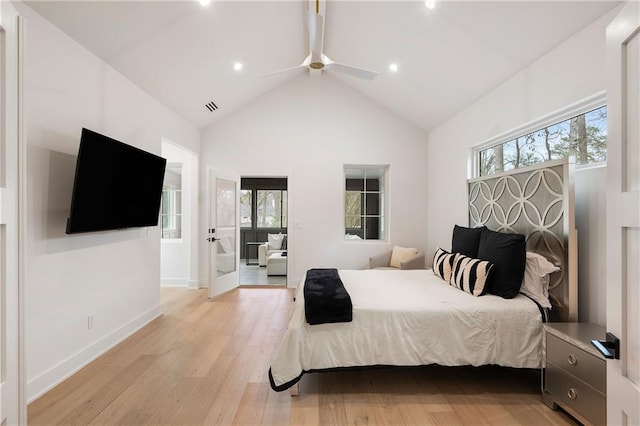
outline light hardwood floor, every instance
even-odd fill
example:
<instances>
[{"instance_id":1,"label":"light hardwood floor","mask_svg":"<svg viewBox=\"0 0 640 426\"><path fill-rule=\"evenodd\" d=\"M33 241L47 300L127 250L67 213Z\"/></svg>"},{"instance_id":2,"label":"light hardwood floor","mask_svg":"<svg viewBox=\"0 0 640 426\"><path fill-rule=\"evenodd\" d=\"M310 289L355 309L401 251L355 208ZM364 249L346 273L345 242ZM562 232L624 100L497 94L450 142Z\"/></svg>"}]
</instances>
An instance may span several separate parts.
<instances>
[{"instance_id":1,"label":"light hardwood floor","mask_svg":"<svg viewBox=\"0 0 640 426\"><path fill-rule=\"evenodd\" d=\"M28 406L29 425L69 424L174 425L260 425L335 425L358 424L401 425L456 424L551 425L576 424L566 414L550 410L540 401L540 372L492 367L468 368L422 367L348 371L310 374L302 377L299 397L291 397L288 392L276 393L269 388L267 373L273 355L286 328L291 307L291 289L267 288L239 288L212 300L207 299L206 290L162 289L165 314Z\"/></svg>"}]
</instances>

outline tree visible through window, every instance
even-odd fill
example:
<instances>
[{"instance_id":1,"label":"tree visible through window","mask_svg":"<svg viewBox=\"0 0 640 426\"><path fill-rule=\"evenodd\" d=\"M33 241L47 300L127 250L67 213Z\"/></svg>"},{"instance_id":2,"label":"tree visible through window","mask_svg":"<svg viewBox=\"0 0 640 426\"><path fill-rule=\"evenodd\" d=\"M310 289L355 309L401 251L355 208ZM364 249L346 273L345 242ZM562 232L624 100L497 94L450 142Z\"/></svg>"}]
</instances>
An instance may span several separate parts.
<instances>
[{"instance_id":1,"label":"tree visible through window","mask_svg":"<svg viewBox=\"0 0 640 426\"><path fill-rule=\"evenodd\" d=\"M592 164L606 161L607 125L607 106L599 108L516 138L501 144L478 151L479 173L483 176L527 166L551 160L560 159L569 156L575 156L577 164Z\"/></svg>"},{"instance_id":2,"label":"tree visible through window","mask_svg":"<svg viewBox=\"0 0 640 426\"><path fill-rule=\"evenodd\" d=\"M251 228L252 224L252 190L241 189L240 194L240 227L246 227Z\"/></svg>"},{"instance_id":3,"label":"tree visible through window","mask_svg":"<svg viewBox=\"0 0 640 426\"><path fill-rule=\"evenodd\" d=\"M287 190L256 190L256 219L258 228L283 228L287 226L286 211Z\"/></svg>"}]
</instances>

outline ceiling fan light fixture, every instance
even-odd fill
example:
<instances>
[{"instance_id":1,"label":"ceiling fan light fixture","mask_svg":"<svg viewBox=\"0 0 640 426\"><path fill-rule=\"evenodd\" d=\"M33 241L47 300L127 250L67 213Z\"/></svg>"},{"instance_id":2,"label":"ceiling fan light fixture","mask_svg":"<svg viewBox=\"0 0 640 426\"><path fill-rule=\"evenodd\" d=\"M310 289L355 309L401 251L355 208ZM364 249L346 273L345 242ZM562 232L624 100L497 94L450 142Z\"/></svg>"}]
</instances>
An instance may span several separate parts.
<instances>
[{"instance_id":1,"label":"ceiling fan light fixture","mask_svg":"<svg viewBox=\"0 0 640 426\"><path fill-rule=\"evenodd\" d=\"M324 68L324 63L320 62L311 62L309 65L309 67L313 69L320 70Z\"/></svg>"},{"instance_id":2,"label":"ceiling fan light fixture","mask_svg":"<svg viewBox=\"0 0 640 426\"><path fill-rule=\"evenodd\" d=\"M425 1L425 5L429 10L435 9L436 3L436 1L434 0L427 0Z\"/></svg>"}]
</instances>

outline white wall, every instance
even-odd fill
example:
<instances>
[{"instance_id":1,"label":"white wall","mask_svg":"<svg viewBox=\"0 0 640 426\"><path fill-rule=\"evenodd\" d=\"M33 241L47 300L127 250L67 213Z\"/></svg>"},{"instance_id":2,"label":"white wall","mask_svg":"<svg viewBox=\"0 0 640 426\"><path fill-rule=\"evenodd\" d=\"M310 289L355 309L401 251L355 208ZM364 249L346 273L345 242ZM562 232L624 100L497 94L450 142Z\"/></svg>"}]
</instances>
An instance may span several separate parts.
<instances>
[{"instance_id":1,"label":"white wall","mask_svg":"<svg viewBox=\"0 0 640 426\"><path fill-rule=\"evenodd\" d=\"M166 286L179 286L198 288L197 265L198 205L198 157L194 153L179 146L168 140L164 139L162 143L162 155L169 163L180 163L182 167L181 179L182 197L182 236L178 239L161 239L161 285Z\"/></svg>"},{"instance_id":2,"label":"white wall","mask_svg":"<svg viewBox=\"0 0 640 426\"><path fill-rule=\"evenodd\" d=\"M426 134L327 74L314 78L304 74L265 95L221 122L204 130L202 134L201 169L201 188L207 164L246 176L288 176L289 221L288 236L289 260L288 285L296 285L308 268L318 266L359 269L367 267L369 256L390 249L393 244L426 248L426 229L427 195L424 190L426 179ZM390 184L389 192L390 210L390 243L344 241L344 201L343 164L389 164ZM206 281L206 247L201 246L201 277Z\"/></svg>"},{"instance_id":3,"label":"white wall","mask_svg":"<svg viewBox=\"0 0 640 426\"><path fill-rule=\"evenodd\" d=\"M451 248L451 230L455 224L468 224L465 183L470 149L486 140L597 93L605 89L605 27L615 14L614 10L570 38L452 118L428 134L428 260L438 247ZM604 213L601 208L605 203L605 180L600 178L604 169L590 169L578 172L576 177L577 221L579 236L579 265L580 319L602 324L606 322L605 290L602 272L592 275L592 271L605 271L603 251L605 244L602 218Z\"/></svg>"},{"instance_id":4,"label":"white wall","mask_svg":"<svg viewBox=\"0 0 640 426\"><path fill-rule=\"evenodd\" d=\"M65 222L68 215L81 127L86 127L152 152L159 154L162 136L180 142L197 152L199 148L199 131L178 117L20 2L17 6L27 19L25 96L28 153L27 176L28 215L27 220L26 303L27 396L30 401L131 333L161 313L159 293L160 271L160 240L158 227L73 235L65 235ZM89 314L95 314L94 329L88 330L87 321Z\"/></svg>"}]
</instances>

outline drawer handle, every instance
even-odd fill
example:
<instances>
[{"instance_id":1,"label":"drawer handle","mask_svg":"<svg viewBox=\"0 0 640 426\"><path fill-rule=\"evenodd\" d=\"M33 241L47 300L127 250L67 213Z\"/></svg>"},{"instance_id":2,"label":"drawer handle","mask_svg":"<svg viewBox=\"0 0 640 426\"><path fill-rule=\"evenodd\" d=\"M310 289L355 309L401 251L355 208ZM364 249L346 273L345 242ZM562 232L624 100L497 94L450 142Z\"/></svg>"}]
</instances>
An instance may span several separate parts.
<instances>
[{"instance_id":1,"label":"drawer handle","mask_svg":"<svg viewBox=\"0 0 640 426\"><path fill-rule=\"evenodd\" d=\"M576 389L574 388L570 388L567 393L568 398L572 400L573 400L577 399L578 395L578 393Z\"/></svg>"},{"instance_id":2,"label":"drawer handle","mask_svg":"<svg viewBox=\"0 0 640 426\"><path fill-rule=\"evenodd\" d=\"M567 359L567 361L570 365L574 366L578 364L578 359L574 354L570 354Z\"/></svg>"}]
</instances>

